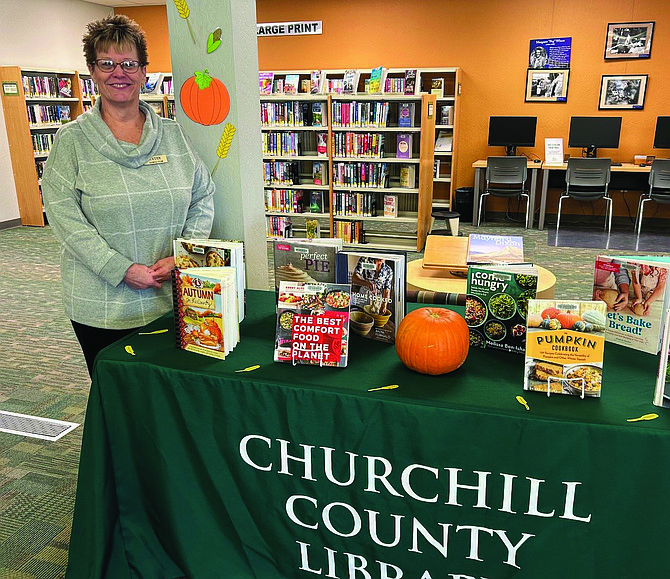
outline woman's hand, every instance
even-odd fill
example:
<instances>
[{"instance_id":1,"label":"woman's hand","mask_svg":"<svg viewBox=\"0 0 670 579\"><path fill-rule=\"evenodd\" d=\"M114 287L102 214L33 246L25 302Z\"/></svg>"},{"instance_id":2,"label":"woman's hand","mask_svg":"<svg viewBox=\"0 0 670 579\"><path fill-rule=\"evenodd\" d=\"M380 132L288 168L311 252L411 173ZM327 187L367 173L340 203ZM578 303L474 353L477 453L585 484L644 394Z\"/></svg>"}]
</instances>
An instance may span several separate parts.
<instances>
[{"instance_id":1,"label":"woman's hand","mask_svg":"<svg viewBox=\"0 0 670 579\"><path fill-rule=\"evenodd\" d=\"M171 278L171 272L175 265L174 256L168 256L170 257L163 258L159 260L152 266L149 269L150 272L158 282L162 282L167 281Z\"/></svg>"},{"instance_id":2,"label":"woman's hand","mask_svg":"<svg viewBox=\"0 0 670 579\"><path fill-rule=\"evenodd\" d=\"M124 281L127 285L133 289L143 289L154 288L159 289L162 285L147 266L135 263L129 267L125 274Z\"/></svg>"}]
</instances>

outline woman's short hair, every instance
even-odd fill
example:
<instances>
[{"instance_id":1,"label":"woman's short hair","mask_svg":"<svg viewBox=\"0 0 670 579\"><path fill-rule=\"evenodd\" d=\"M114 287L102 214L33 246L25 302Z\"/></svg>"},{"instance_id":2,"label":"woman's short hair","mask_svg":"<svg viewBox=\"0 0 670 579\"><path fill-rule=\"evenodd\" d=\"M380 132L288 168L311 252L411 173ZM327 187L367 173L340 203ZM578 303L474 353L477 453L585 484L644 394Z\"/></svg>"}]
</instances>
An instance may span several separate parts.
<instances>
[{"instance_id":1,"label":"woman's short hair","mask_svg":"<svg viewBox=\"0 0 670 579\"><path fill-rule=\"evenodd\" d=\"M146 66L148 62L147 44L145 34L141 27L133 20L122 14L115 14L87 24L87 32L83 38L83 44L84 54L87 64L91 66L95 63L99 51L107 50L111 47L120 48L136 47L139 62L141 66Z\"/></svg>"}]
</instances>

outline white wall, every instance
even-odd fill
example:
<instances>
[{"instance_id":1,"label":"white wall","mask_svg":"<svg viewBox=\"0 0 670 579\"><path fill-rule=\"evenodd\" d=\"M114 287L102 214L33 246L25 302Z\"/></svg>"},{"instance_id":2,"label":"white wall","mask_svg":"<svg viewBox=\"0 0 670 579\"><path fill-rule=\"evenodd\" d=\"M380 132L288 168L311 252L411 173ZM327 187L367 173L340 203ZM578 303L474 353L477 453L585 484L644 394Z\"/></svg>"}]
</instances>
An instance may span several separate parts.
<instances>
[{"instance_id":1,"label":"white wall","mask_svg":"<svg viewBox=\"0 0 670 579\"><path fill-rule=\"evenodd\" d=\"M69 70L86 70L82 49L82 38L87 23L105 16L113 12L113 8L76 0L2 0L2 18L0 18L0 65L16 65L22 67ZM7 139L4 116L0 114L0 222L19 218L19 213Z\"/></svg>"}]
</instances>

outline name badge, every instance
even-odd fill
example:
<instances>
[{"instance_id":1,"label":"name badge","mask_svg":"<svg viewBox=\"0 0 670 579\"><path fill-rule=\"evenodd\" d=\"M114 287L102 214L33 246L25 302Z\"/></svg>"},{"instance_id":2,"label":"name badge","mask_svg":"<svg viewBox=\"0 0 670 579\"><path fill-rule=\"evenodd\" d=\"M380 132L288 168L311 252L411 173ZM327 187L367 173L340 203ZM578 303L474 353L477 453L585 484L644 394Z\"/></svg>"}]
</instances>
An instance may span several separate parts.
<instances>
[{"instance_id":1,"label":"name badge","mask_svg":"<svg viewBox=\"0 0 670 579\"><path fill-rule=\"evenodd\" d=\"M167 156L165 155L157 155L152 157L144 164L147 165L164 164L168 162L167 160Z\"/></svg>"}]
</instances>

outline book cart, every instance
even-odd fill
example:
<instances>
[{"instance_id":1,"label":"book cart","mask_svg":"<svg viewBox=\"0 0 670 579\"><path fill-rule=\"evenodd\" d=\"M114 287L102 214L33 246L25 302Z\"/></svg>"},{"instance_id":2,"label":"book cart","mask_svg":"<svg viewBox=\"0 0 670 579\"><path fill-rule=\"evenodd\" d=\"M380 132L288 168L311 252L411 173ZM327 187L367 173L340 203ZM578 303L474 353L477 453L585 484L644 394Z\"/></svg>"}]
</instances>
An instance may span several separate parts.
<instances>
[{"instance_id":1,"label":"book cart","mask_svg":"<svg viewBox=\"0 0 670 579\"><path fill-rule=\"evenodd\" d=\"M380 93L365 92L374 69L344 70L322 70L317 94L308 92L313 71L305 70L261 72L259 77L271 78L273 93L261 95L261 120L264 145L271 136L295 132L326 136L327 150L316 153L308 138L302 137L302 147L280 156L269 154L265 146L263 151L267 230L269 239L285 236L304 236L304 219L317 218L321 223L321 234L344 238L345 245L358 245L363 241L368 248L421 251L430 228L432 205L451 206L455 148L448 153L440 153L442 171L436 174L434 144L438 129L449 132L455 145L457 135L459 68L416 69L416 80L413 93L383 91L391 87L396 89L405 76L406 68L384 69ZM323 113L318 125L304 115L293 121L282 118L269 123L266 109L286 105L287 110L310 110L309 103L322 103ZM294 164L288 180L278 179L274 176L276 166L267 164L282 160ZM311 192L319 190L326 192L322 211L310 213ZM328 164L328 183L314 181L313 164ZM439 126L442 102L452 107L451 125ZM443 94L430 95L432 80L437 77L442 78ZM342 92L343 84L353 82L353 89L349 95ZM284 93L287 84L298 89L293 95ZM279 206L267 202L278 196L284 200ZM394 209L390 215L383 210L390 205Z\"/></svg>"}]
</instances>

